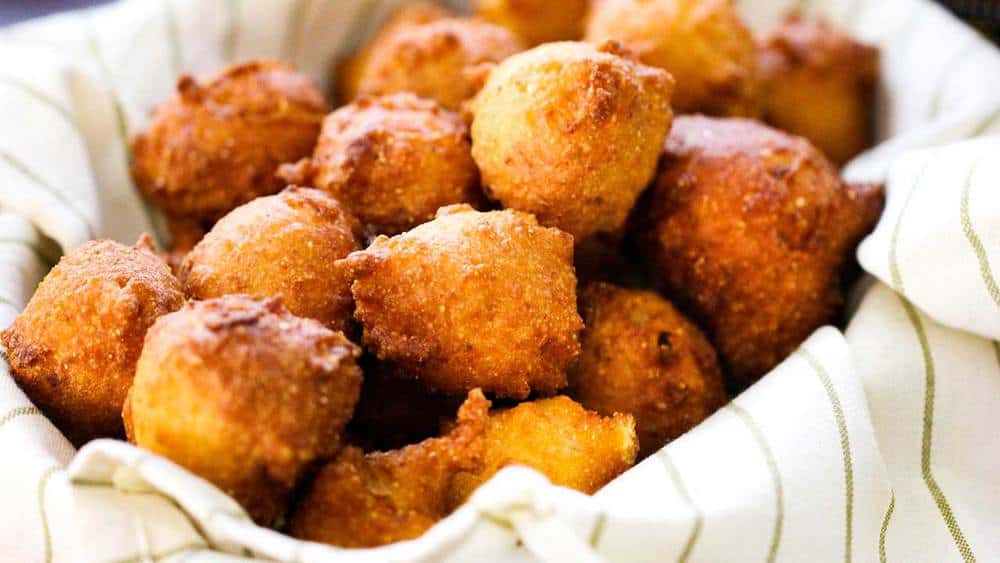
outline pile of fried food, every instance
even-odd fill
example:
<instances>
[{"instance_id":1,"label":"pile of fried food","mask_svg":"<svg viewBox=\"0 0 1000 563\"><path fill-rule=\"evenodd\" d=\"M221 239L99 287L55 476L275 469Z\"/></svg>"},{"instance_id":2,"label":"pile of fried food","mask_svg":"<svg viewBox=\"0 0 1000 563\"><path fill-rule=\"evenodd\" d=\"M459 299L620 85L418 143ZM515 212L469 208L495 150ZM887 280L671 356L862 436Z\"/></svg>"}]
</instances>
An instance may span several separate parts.
<instances>
[{"instance_id":1,"label":"pile of fried food","mask_svg":"<svg viewBox=\"0 0 1000 563\"><path fill-rule=\"evenodd\" d=\"M884 204L881 187L842 182L836 167L866 147L878 53L826 24L795 15L756 39L725 0L478 0L476 17L459 17L431 4L405 5L355 57L335 63L336 89L345 104L331 113L323 94L307 77L278 62L254 61L232 67L205 83L183 76L175 96L155 110L149 128L134 140L133 175L143 194L169 218L174 246L161 256L146 236L132 247L101 239L71 251L48 273L24 311L1 336L12 371L22 389L74 443L121 436L202 476L238 500L255 521L302 538L343 546L375 546L419 536L504 466L523 463L560 485L591 493L696 425L786 357L816 328L837 318L855 245L875 225Z\"/></svg>"}]
</instances>

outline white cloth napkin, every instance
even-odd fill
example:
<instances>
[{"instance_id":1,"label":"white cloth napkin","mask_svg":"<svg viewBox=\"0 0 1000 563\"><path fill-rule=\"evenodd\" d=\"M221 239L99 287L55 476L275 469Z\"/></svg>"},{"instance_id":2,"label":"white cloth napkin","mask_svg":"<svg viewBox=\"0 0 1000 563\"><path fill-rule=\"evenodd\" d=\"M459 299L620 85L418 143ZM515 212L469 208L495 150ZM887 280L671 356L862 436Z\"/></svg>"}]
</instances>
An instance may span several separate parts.
<instances>
[{"instance_id":1,"label":"white cloth napkin","mask_svg":"<svg viewBox=\"0 0 1000 563\"><path fill-rule=\"evenodd\" d=\"M0 361L0 561L230 561L256 557L286 561L724 561L986 561L1000 559L1000 455L1000 344L1000 299L996 282L1000 268L1000 137L983 137L1000 131L1000 53L929 0L817 0L797 4L829 18L882 50L879 146L845 168L848 179L887 181L888 203L883 220L858 251L862 266L871 274L856 288L846 338L833 327L820 330L778 368L700 426L628 472L593 497L552 486L537 472L510 467L477 492L470 502L419 539L377 549L345 550L303 542L254 526L232 499L168 461L121 442L98 440L77 452L21 393ZM57 16L0 31L0 327L9 324L58 255L98 235L132 243L142 231L158 230L160 219L139 199L129 177L127 138L145 126L151 108L169 96L177 73L208 73L230 61L254 57L282 57L326 85L331 58L351 50L399 0L129 0L91 11ZM744 0L740 7L756 28L775 23L791 2Z\"/></svg>"}]
</instances>

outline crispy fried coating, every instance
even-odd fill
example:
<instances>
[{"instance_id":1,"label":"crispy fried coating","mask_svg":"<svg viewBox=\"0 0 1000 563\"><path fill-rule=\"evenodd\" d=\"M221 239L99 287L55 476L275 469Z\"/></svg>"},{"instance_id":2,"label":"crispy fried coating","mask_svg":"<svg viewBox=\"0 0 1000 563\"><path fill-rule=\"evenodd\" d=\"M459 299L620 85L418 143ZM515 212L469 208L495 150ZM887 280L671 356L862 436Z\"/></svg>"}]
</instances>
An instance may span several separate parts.
<instances>
[{"instance_id":1,"label":"crispy fried coating","mask_svg":"<svg viewBox=\"0 0 1000 563\"><path fill-rule=\"evenodd\" d=\"M584 21L590 4L590 0L474 0L473 4L476 14L486 20L509 29L523 41L526 46L530 47L549 42L581 39Z\"/></svg>"},{"instance_id":2,"label":"crispy fried coating","mask_svg":"<svg viewBox=\"0 0 1000 563\"><path fill-rule=\"evenodd\" d=\"M758 113L756 54L753 36L741 20L731 0L601 0L593 5L585 34L586 40L593 42L615 39L637 53L643 63L664 69L671 73L677 84L672 102L673 110L679 114L699 112L727 116L752 116Z\"/></svg>"},{"instance_id":3,"label":"crispy fried coating","mask_svg":"<svg viewBox=\"0 0 1000 563\"><path fill-rule=\"evenodd\" d=\"M273 175L278 165L308 156L312 151L327 107L321 93L309 79L288 66L277 62L255 61L228 68L207 83L199 83L189 76L179 78L177 95L155 110L148 130L133 140L133 177L145 196L168 214L178 217L212 221L239 205L260 196L279 192L285 185Z\"/></svg>"},{"instance_id":4,"label":"crispy fried coating","mask_svg":"<svg viewBox=\"0 0 1000 563\"><path fill-rule=\"evenodd\" d=\"M289 183L307 184L329 191L349 208L371 231L381 234L396 234L431 219L438 208L450 204L467 202L478 203L482 199L478 184L478 171L472 158L468 128L456 113L443 109L433 101L421 99L407 92L380 97L364 97L333 112L326 119L313 157L292 165L281 166L279 173Z\"/></svg>"},{"instance_id":5,"label":"crispy fried coating","mask_svg":"<svg viewBox=\"0 0 1000 563\"><path fill-rule=\"evenodd\" d=\"M135 381L124 413L132 441L156 454L162 455L215 484L238 501L258 524L271 525L285 511L289 493L311 463L334 456L340 449L342 433L360 393L361 373L355 361L360 351L340 333L335 333L314 320L295 317L275 299L260 301L240 294L198 302L190 302L178 311L160 318L150 330L136 369Z\"/></svg>"},{"instance_id":6,"label":"crispy fried coating","mask_svg":"<svg viewBox=\"0 0 1000 563\"><path fill-rule=\"evenodd\" d=\"M634 416L640 448L640 459L650 455L706 418L726 402L721 373L714 349L699 329L659 295L650 291L624 289L605 283L587 285L579 295L586 328L581 338L581 357L569 372L570 395L587 408L602 414L627 413Z\"/></svg>"},{"instance_id":7,"label":"crispy fried coating","mask_svg":"<svg viewBox=\"0 0 1000 563\"><path fill-rule=\"evenodd\" d=\"M759 40L759 57L763 86L764 118L776 127L807 138L837 164L843 164L869 146L869 134L879 70L878 49L858 42L833 28L825 19L810 21L793 12L780 24Z\"/></svg>"},{"instance_id":8,"label":"crispy fried coating","mask_svg":"<svg viewBox=\"0 0 1000 563\"><path fill-rule=\"evenodd\" d=\"M366 355L360 360L365 375L360 398L348 428L351 442L365 449L383 451L395 449L438 435L442 423L453 417L462 400L462 396L448 395L430 390L419 380L408 377L397 368L370 355Z\"/></svg>"},{"instance_id":9,"label":"crispy fried coating","mask_svg":"<svg viewBox=\"0 0 1000 563\"><path fill-rule=\"evenodd\" d=\"M130 386L146 332L157 318L181 307L184 299L180 284L156 254L148 237L143 237L133 248L108 240L91 241L66 254L39 285L23 312L0 335L14 379L29 397L62 432L78 445L97 437L122 435L121 409Z\"/></svg>"},{"instance_id":10,"label":"crispy fried coating","mask_svg":"<svg viewBox=\"0 0 1000 563\"><path fill-rule=\"evenodd\" d=\"M336 61L333 74L335 91L340 102L347 103L358 96L360 81L371 52L383 49L382 45L400 28L405 28L407 24L421 24L453 16L452 12L432 2L415 1L405 3L394 10L373 37L353 56Z\"/></svg>"},{"instance_id":11,"label":"crispy fried coating","mask_svg":"<svg viewBox=\"0 0 1000 563\"><path fill-rule=\"evenodd\" d=\"M184 259L178 272L186 293L193 298L206 299L231 294L246 294L262 297L282 296L282 303L292 314L317 320L334 330L348 331L351 323L353 303L350 293L350 274L338 260L359 249L360 224L335 198L323 191L311 188L290 187L278 194L258 198L235 209L221 219Z\"/></svg>"},{"instance_id":12,"label":"crispy fried coating","mask_svg":"<svg viewBox=\"0 0 1000 563\"><path fill-rule=\"evenodd\" d=\"M372 547L418 537L452 510L448 495L458 471L474 470L482 464L483 436L490 402L477 390L471 392L459 411L457 424L446 436L426 440L399 450L366 454L354 447L345 448L335 460L323 467L293 515L289 529L291 535L305 540L322 542L344 547Z\"/></svg>"},{"instance_id":13,"label":"crispy fried coating","mask_svg":"<svg viewBox=\"0 0 1000 563\"><path fill-rule=\"evenodd\" d=\"M596 232L610 232L620 229L639 194L652 178L662 142L671 124L670 96L673 82L666 72L631 61L612 43L596 48L586 43L566 42L546 44L507 59L494 70L473 105L474 119L472 126L473 156L479 166L486 194L507 207L534 213L542 224L560 228L580 240Z\"/></svg>"},{"instance_id":14,"label":"crispy fried coating","mask_svg":"<svg viewBox=\"0 0 1000 563\"><path fill-rule=\"evenodd\" d=\"M595 492L634 464L639 446L632 415L622 414L602 417L564 396L523 403L515 407L491 413L486 427L483 465L478 470L464 471L455 476L451 493L453 505L463 503L476 489L501 469L510 465L525 465L543 473L552 483L590 494Z\"/></svg>"},{"instance_id":15,"label":"crispy fried coating","mask_svg":"<svg viewBox=\"0 0 1000 563\"><path fill-rule=\"evenodd\" d=\"M459 110L465 101L473 97L481 86L483 70L523 49L520 41L509 31L502 27L471 18L440 18L425 23L403 22L384 35L367 51L362 63L363 67L357 70L357 95L381 95L402 92L411 92L421 97L433 99L448 109Z\"/></svg>"},{"instance_id":16,"label":"crispy fried coating","mask_svg":"<svg viewBox=\"0 0 1000 563\"><path fill-rule=\"evenodd\" d=\"M639 205L633 233L651 261L658 283L672 296L678 298L710 334L736 388L757 380L794 350L814 329L831 320L841 303L840 271L860 240L876 223L883 204L882 189L844 185L829 162L807 141L750 120L687 116L677 119L666 144L660 174L646 201Z\"/></svg>"},{"instance_id":17,"label":"crispy fried coating","mask_svg":"<svg viewBox=\"0 0 1000 563\"><path fill-rule=\"evenodd\" d=\"M356 305L355 316L364 329L364 345L382 360L387 360L430 387L446 393L463 394L476 387L502 397L525 398L531 392L550 395L566 385L565 368L580 352L577 336L583 324L576 310L572 238L559 230L540 226L532 215L510 210L478 213L466 204L443 208L436 219L392 238L379 237L368 249L347 257L354 271L352 290Z\"/></svg>"}]
</instances>

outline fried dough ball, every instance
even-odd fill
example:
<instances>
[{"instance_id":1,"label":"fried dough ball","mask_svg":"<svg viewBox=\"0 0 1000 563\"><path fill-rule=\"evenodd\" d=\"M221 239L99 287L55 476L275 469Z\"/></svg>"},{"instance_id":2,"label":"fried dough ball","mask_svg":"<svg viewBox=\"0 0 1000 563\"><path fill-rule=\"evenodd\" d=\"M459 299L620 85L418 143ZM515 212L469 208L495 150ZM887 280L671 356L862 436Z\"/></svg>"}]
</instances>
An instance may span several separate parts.
<instances>
[{"instance_id":1,"label":"fried dough ball","mask_svg":"<svg viewBox=\"0 0 1000 563\"><path fill-rule=\"evenodd\" d=\"M634 464L639 446L632 415L622 414L602 417L564 396L523 403L513 408L491 413L486 427L483 465L478 470L464 471L455 476L452 491L453 504L459 504L469 497L476 489L504 467L512 465L526 465L544 474L552 483L590 494L595 492Z\"/></svg>"},{"instance_id":2,"label":"fried dough ball","mask_svg":"<svg viewBox=\"0 0 1000 563\"><path fill-rule=\"evenodd\" d=\"M420 381L408 377L397 368L369 355L363 357L361 363L365 375L360 398L348 428L352 442L366 450L378 450L382 451L400 448L437 435L443 422L453 417L462 400L462 396L448 395L430 390Z\"/></svg>"},{"instance_id":3,"label":"fried dough ball","mask_svg":"<svg viewBox=\"0 0 1000 563\"><path fill-rule=\"evenodd\" d=\"M364 97L335 111L326 118L313 158L281 167L279 173L288 183L308 184L328 191L349 207L370 230L383 234L396 234L431 219L438 208L454 203L479 202L478 171L472 159L468 128L457 114L443 109L433 101L421 99L408 93L379 97Z\"/></svg>"},{"instance_id":4,"label":"fried dough ball","mask_svg":"<svg viewBox=\"0 0 1000 563\"><path fill-rule=\"evenodd\" d=\"M341 334L329 330L318 322L293 316L275 299L260 301L241 294L187 304L183 309L160 318L149 331L124 414L134 443L169 459L208 480L238 501L259 525L272 525L285 509L288 496L303 472L315 461L330 458L340 450L342 433L360 393L361 373L355 360L360 351Z\"/></svg>"},{"instance_id":5,"label":"fried dough ball","mask_svg":"<svg viewBox=\"0 0 1000 563\"><path fill-rule=\"evenodd\" d=\"M667 73L625 58L613 43L596 48L585 43L565 42L545 44L505 60L493 72L473 105L472 154L481 171L485 192L505 206L534 213L543 225L558 227L580 240L596 232L610 232L620 229L639 194L652 178L662 142L671 124L670 98L673 82Z\"/></svg>"},{"instance_id":6,"label":"fried dough ball","mask_svg":"<svg viewBox=\"0 0 1000 563\"><path fill-rule=\"evenodd\" d=\"M402 92L411 92L421 97L434 99L448 109L457 110L480 89L483 70L523 49L520 41L509 31L499 26L470 18L442 18L423 23L403 22L383 37L367 51L362 63L363 67L357 70L357 95L381 95Z\"/></svg>"},{"instance_id":7,"label":"fried dough ball","mask_svg":"<svg viewBox=\"0 0 1000 563\"><path fill-rule=\"evenodd\" d=\"M843 164L868 146L868 133L874 107L874 99L878 78L878 49L855 41L850 37L836 30L824 19L809 21L793 12L778 26L762 37L759 43L759 59L764 87L764 118L776 127L805 137L820 149L836 164Z\"/></svg>"},{"instance_id":8,"label":"fried dough ball","mask_svg":"<svg viewBox=\"0 0 1000 563\"><path fill-rule=\"evenodd\" d=\"M179 272L186 293L193 298L206 299L231 294L246 294L262 297L282 296L282 303L292 314L317 320L334 330L346 331L350 328L353 305L348 271L338 260L359 249L360 224L333 197L323 191L311 188L291 187L275 195L258 198L235 209L221 219L184 259Z\"/></svg>"},{"instance_id":9,"label":"fried dough ball","mask_svg":"<svg viewBox=\"0 0 1000 563\"><path fill-rule=\"evenodd\" d=\"M726 402L721 373L714 349L698 328L681 314L667 301L654 292L625 289L604 283L594 283L584 288L579 298L586 328L581 338L581 358L569 373L571 395L585 407L602 414L627 413L634 416L640 448L640 459L650 455L706 418Z\"/></svg>"},{"instance_id":10,"label":"fried dough ball","mask_svg":"<svg viewBox=\"0 0 1000 563\"><path fill-rule=\"evenodd\" d=\"M750 120L686 116L677 119L665 147L661 172L646 201L638 206L635 235L649 257L660 284L671 295L681 300L708 331L737 388L753 382L790 354L811 332L832 319L841 302L840 271L860 240L876 223L883 204L882 189L844 185L829 162L803 138L789 135Z\"/></svg>"},{"instance_id":11,"label":"fried dough ball","mask_svg":"<svg viewBox=\"0 0 1000 563\"><path fill-rule=\"evenodd\" d=\"M406 3L395 9L379 30L367 43L362 49L353 56L337 62L333 73L335 80L334 90L337 94L340 101L345 103L357 97L361 78L371 52L381 50L383 45L393 33L409 24L421 24L453 16L451 12L444 8L431 2L416 1Z\"/></svg>"},{"instance_id":12,"label":"fried dough ball","mask_svg":"<svg viewBox=\"0 0 1000 563\"><path fill-rule=\"evenodd\" d=\"M134 161L132 171L137 184L147 198L169 215L212 222L239 205L260 196L279 192L285 185L273 176L278 165L308 156L312 151L327 109L322 94L308 77L281 63L264 61L255 61L231 67L207 83L201 85L189 76L182 76L178 82L178 94L155 110L148 130L133 140Z\"/></svg>"},{"instance_id":13,"label":"fried dough ball","mask_svg":"<svg viewBox=\"0 0 1000 563\"><path fill-rule=\"evenodd\" d=\"M40 284L24 310L0 336L15 381L52 422L77 445L101 436L119 436L122 432L121 409L130 386L146 332L156 319L181 307L184 301L180 284L155 252L147 235L131 248L109 240L91 241L66 254Z\"/></svg>"},{"instance_id":14,"label":"fried dough ball","mask_svg":"<svg viewBox=\"0 0 1000 563\"><path fill-rule=\"evenodd\" d=\"M477 387L502 397L525 398L532 392L549 395L566 385L565 368L580 352L577 336L583 325L576 308L572 237L560 231L539 226L532 215L510 210L478 213L466 204L443 208L436 219L392 238L380 237L367 249L353 254L347 259L354 271L352 291L356 304L355 317L363 327L365 347L435 390L459 395Z\"/></svg>"},{"instance_id":15,"label":"fried dough ball","mask_svg":"<svg viewBox=\"0 0 1000 563\"><path fill-rule=\"evenodd\" d=\"M593 42L615 39L637 53L643 63L667 70L677 82L672 102L673 110L679 114L699 112L718 115L741 115L752 116L758 113L756 54L753 36L741 20L731 0L602 0L594 4L585 33L586 40Z\"/></svg>"},{"instance_id":16,"label":"fried dough ball","mask_svg":"<svg viewBox=\"0 0 1000 563\"><path fill-rule=\"evenodd\" d=\"M589 0L477 0L473 2L476 14L486 20L511 30L529 47L543 43L568 40L577 40L582 36L584 20L590 4Z\"/></svg>"},{"instance_id":17,"label":"fried dough ball","mask_svg":"<svg viewBox=\"0 0 1000 563\"><path fill-rule=\"evenodd\" d=\"M477 469L482 464L483 437L489 404L480 391L473 391L460 409L456 426L445 436L426 440L399 450L366 454L354 447L345 448L335 460L323 467L292 516L289 531L294 537L345 547L372 547L418 537L453 510L448 495L458 471Z\"/></svg>"}]
</instances>

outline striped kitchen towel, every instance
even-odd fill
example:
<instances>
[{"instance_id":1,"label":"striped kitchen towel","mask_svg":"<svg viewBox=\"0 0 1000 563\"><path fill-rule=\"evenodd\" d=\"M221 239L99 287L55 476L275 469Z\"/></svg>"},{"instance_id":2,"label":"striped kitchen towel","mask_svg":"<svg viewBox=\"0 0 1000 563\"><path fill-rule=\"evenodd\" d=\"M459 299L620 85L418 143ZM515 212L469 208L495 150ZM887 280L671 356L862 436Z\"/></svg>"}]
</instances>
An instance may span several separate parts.
<instances>
[{"instance_id":1,"label":"striped kitchen towel","mask_svg":"<svg viewBox=\"0 0 1000 563\"><path fill-rule=\"evenodd\" d=\"M419 539L377 549L345 550L304 542L255 526L236 503L209 484L165 460L121 442L101 439L76 452L17 387L0 361L0 549L0 561L230 561L256 558L286 561L731 561L1000 561L1000 407L1000 191L1000 96L1000 53L930 0L822 0L804 1L742 0L739 5L754 27L769 27L793 4L811 13L822 13L882 51L882 91L879 97L879 146L851 162L844 172L849 179L887 182L888 202L884 218L858 251L867 276L854 290L847 333L824 327L774 371L698 427L647 459L592 497L550 485L541 475L523 468L508 468L476 493L470 502ZM280 58L296 64L321 84L328 84L330 60L353 49L400 0L127 0L86 12L65 14L0 30L0 305L0 327L8 324L61 253L97 236L132 243L142 231L159 231L161 219L138 197L128 173L128 138L146 125L150 109L169 96L178 73L204 74L232 61L254 57Z\"/></svg>"}]
</instances>

